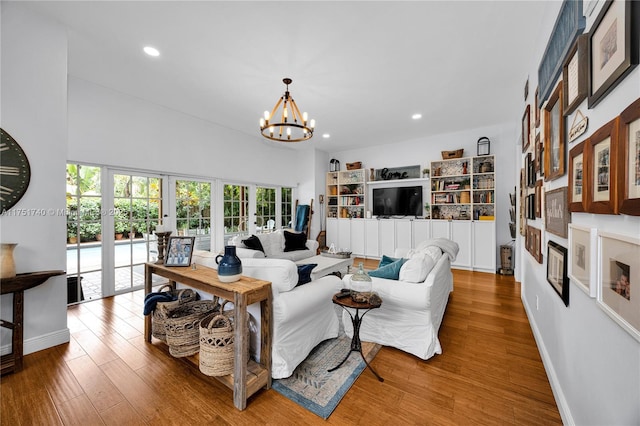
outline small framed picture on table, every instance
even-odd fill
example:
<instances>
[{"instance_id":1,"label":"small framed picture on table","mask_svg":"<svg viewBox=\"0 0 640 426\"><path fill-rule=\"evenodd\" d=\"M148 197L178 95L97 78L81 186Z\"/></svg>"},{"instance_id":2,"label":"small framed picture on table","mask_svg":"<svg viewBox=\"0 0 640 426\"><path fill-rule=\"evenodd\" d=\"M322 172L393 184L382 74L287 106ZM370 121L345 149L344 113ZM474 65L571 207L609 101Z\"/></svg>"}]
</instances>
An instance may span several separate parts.
<instances>
[{"instance_id":1,"label":"small framed picture on table","mask_svg":"<svg viewBox=\"0 0 640 426\"><path fill-rule=\"evenodd\" d=\"M167 252L164 264L166 266L190 266L193 252L195 237L177 236L171 236L168 241Z\"/></svg>"}]
</instances>

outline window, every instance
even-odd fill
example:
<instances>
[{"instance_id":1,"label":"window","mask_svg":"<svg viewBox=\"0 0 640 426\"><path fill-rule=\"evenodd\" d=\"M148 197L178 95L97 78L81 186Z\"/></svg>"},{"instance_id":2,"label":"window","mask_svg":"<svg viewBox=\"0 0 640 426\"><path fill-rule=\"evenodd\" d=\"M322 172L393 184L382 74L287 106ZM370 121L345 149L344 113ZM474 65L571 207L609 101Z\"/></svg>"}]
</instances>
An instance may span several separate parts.
<instances>
[{"instance_id":1,"label":"window","mask_svg":"<svg viewBox=\"0 0 640 426\"><path fill-rule=\"evenodd\" d=\"M202 250L210 250L211 246L211 226L212 222L211 217L211 183L191 180L176 180L175 186L176 210L176 226L178 231L178 235L196 236L195 248Z\"/></svg>"},{"instance_id":2,"label":"window","mask_svg":"<svg viewBox=\"0 0 640 426\"><path fill-rule=\"evenodd\" d=\"M272 232L275 230L276 208L276 188L257 187L256 190L256 233L267 232Z\"/></svg>"},{"instance_id":3,"label":"window","mask_svg":"<svg viewBox=\"0 0 640 426\"><path fill-rule=\"evenodd\" d=\"M249 191L247 186L243 186L226 184L224 187L223 204L224 212L224 240L226 241L231 237L237 234L246 233L248 230L249 207L248 196Z\"/></svg>"},{"instance_id":4,"label":"window","mask_svg":"<svg viewBox=\"0 0 640 426\"><path fill-rule=\"evenodd\" d=\"M281 228L289 228L293 226L292 219L292 188L284 187L281 190Z\"/></svg>"}]
</instances>

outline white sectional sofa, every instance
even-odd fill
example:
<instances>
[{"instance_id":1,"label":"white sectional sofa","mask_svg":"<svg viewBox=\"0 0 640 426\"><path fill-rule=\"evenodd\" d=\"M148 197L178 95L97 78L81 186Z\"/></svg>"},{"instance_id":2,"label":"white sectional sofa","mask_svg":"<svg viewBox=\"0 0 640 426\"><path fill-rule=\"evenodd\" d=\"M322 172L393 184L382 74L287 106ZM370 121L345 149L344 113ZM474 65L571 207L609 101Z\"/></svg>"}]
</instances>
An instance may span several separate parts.
<instances>
[{"instance_id":1,"label":"white sectional sofa","mask_svg":"<svg viewBox=\"0 0 640 426\"><path fill-rule=\"evenodd\" d=\"M293 248L298 248L297 250L287 251L287 242L285 232L291 235L303 235L292 230L287 230L280 229L269 233L263 233L255 235L260 242L264 250L262 251L250 248L242 241L254 236L248 235L236 235L228 240L228 245L232 245L236 246L236 255L242 259L245 258L258 258L287 259L295 262L316 255L319 244L314 240L305 240L303 248L299 246Z\"/></svg>"},{"instance_id":2,"label":"white sectional sofa","mask_svg":"<svg viewBox=\"0 0 640 426\"><path fill-rule=\"evenodd\" d=\"M434 239L423 242L415 250L397 249L394 258L409 258L401 267L399 280L383 278L372 277L372 290L378 293L382 300L381 308L370 310L363 319L360 328L360 340L374 342L386 346L392 346L426 360L436 354L442 354L442 349L438 336L438 331L442 322L449 294L453 289L453 279L450 262L456 258L459 248L456 242L444 239ZM345 311L342 318L346 334L351 337L353 333L353 328L349 314ZM348 287L351 275L343 277L344 286Z\"/></svg>"},{"instance_id":3,"label":"white sectional sofa","mask_svg":"<svg viewBox=\"0 0 640 426\"><path fill-rule=\"evenodd\" d=\"M264 258L242 258L243 275L272 282L273 304L272 365L272 378L277 379L289 377L297 366L304 360L315 346L324 340L338 336L339 323L331 298L342 286L342 281L332 274L298 286L298 267L292 260ZM260 307L258 303L248 306L248 311L253 318L251 322L251 354L254 359L260 359ZM217 253L195 250L193 254L193 262L216 269L215 257Z\"/></svg>"}]
</instances>

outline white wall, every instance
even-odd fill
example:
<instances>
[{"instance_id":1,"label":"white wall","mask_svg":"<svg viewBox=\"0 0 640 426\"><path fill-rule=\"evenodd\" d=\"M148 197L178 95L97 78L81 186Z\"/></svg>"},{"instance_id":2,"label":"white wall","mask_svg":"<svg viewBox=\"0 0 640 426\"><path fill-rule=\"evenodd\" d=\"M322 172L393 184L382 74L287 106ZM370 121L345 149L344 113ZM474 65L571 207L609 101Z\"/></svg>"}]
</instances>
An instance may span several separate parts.
<instances>
[{"instance_id":1,"label":"white wall","mask_svg":"<svg viewBox=\"0 0 640 426\"><path fill-rule=\"evenodd\" d=\"M347 162L362 161L363 167L376 169L418 165L422 168L430 168L430 162L442 159L441 151L464 148L464 156L468 157L477 155L477 140L484 135L491 140L491 154L495 155L496 187L496 258L499 265L499 245L512 242L508 226L509 220L509 192L513 193L517 181L514 177L516 168L513 159L516 148L515 144L517 123L506 123L508 124L489 126L475 129L456 131L446 134L423 138L406 142L331 153L330 158L337 158L340 162L343 171ZM426 183L422 186L429 187L430 183ZM371 190L369 190L369 199L371 199ZM402 181L395 181L400 185ZM428 197L424 202L430 201Z\"/></svg>"},{"instance_id":2,"label":"white wall","mask_svg":"<svg viewBox=\"0 0 640 426\"><path fill-rule=\"evenodd\" d=\"M66 219L63 213L65 206L66 122L67 83L67 41L64 29L25 10L21 5L11 2L3 2L1 8L1 92L2 128L13 136L26 153L31 169L31 181L26 193L12 210L46 212L33 216L26 213L19 215L3 214L0 224L0 238L2 242L16 242L15 256L17 273L22 273L47 270L66 270ZM42 285L25 292L24 313L24 350L26 354L69 341L66 313L66 279L63 275L50 279ZM1 301L2 319L10 319L12 311L12 295L3 295ZM10 333L3 327L1 337L3 354L9 351ZM57 210L59 214L51 213L50 209Z\"/></svg>"},{"instance_id":3,"label":"white wall","mask_svg":"<svg viewBox=\"0 0 640 426\"><path fill-rule=\"evenodd\" d=\"M567 308L546 280L546 246L550 239L568 248L567 240L548 233L543 240L544 263L540 265L523 249L519 250L520 265L519 276L523 285L522 297L565 424L595 425L608 424L623 425L640 424L640 343L619 326L597 306L596 302L571 281L569 290L570 302ZM613 118L640 96L640 69L636 68L622 83L593 109L587 109L587 99L578 108L590 120L586 134L567 146L567 152ZM572 213L571 223L625 235L640 236L640 217ZM537 67L545 48L561 3L550 2L537 47L533 53L529 76L530 90L537 86ZM566 176L544 184L545 190L568 186L568 180ZM586 31L590 28L602 5L601 3L587 19ZM544 223L539 219L530 224L544 230ZM522 112L513 115L514 120L520 120L525 107L523 103ZM571 126L575 113L566 119L566 126ZM520 248L524 246L523 238L518 236Z\"/></svg>"}]
</instances>

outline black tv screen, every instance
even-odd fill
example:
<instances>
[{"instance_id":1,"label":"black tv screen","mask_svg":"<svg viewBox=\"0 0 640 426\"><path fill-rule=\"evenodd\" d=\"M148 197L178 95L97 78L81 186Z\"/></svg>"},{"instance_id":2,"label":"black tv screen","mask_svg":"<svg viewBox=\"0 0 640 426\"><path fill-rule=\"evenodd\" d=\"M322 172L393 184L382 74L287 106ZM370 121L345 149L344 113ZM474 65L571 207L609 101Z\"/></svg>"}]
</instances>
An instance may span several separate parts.
<instances>
[{"instance_id":1,"label":"black tv screen","mask_svg":"<svg viewBox=\"0 0 640 426\"><path fill-rule=\"evenodd\" d=\"M422 204L422 186L416 186L412 187L375 188L373 188L373 214L377 216L422 216L423 207Z\"/></svg>"}]
</instances>

